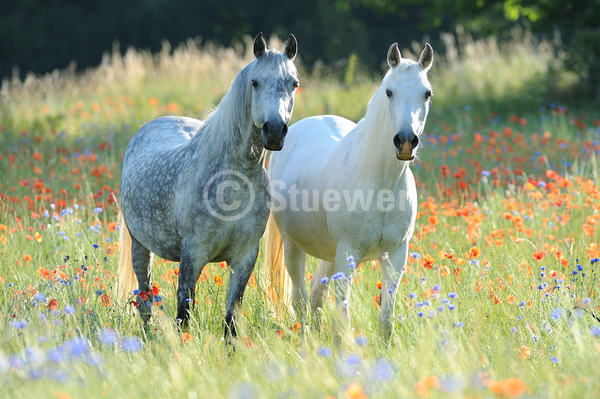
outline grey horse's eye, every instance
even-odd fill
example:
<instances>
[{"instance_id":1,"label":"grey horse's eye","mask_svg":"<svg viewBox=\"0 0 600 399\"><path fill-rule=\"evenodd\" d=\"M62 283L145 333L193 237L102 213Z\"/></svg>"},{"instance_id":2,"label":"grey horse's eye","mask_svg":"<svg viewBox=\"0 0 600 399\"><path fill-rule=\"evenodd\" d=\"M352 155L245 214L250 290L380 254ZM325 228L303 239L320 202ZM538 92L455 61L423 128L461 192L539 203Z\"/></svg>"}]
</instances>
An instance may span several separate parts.
<instances>
[{"instance_id":1,"label":"grey horse's eye","mask_svg":"<svg viewBox=\"0 0 600 399\"><path fill-rule=\"evenodd\" d=\"M386 89L386 96L389 98L393 97L392 96L392 91L388 89Z\"/></svg>"},{"instance_id":2,"label":"grey horse's eye","mask_svg":"<svg viewBox=\"0 0 600 399\"><path fill-rule=\"evenodd\" d=\"M251 85L255 88L258 87L259 84L258 83L256 80L252 79L251 81Z\"/></svg>"},{"instance_id":3,"label":"grey horse's eye","mask_svg":"<svg viewBox=\"0 0 600 399\"><path fill-rule=\"evenodd\" d=\"M294 88L298 88L300 86L300 82L298 81L294 81L293 86Z\"/></svg>"},{"instance_id":4,"label":"grey horse's eye","mask_svg":"<svg viewBox=\"0 0 600 399\"><path fill-rule=\"evenodd\" d=\"M433 92L430 90L429 90L425 93L425 97L428 101L433 95Z\"/></svg>"}]
</instances>

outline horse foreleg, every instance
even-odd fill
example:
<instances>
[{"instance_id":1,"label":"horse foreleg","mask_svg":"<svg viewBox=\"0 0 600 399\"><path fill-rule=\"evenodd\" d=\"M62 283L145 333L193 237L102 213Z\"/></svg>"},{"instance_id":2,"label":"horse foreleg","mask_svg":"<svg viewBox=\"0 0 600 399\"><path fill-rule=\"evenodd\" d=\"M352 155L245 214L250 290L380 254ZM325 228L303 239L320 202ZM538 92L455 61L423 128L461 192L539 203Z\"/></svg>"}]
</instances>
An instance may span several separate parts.
<instances>
[{"instance_id":1,"label":"horse foreleg","mask_svg":"<svg viewBox=\"0 0 600 399\"><path fill-rule=\"evenodd\" d=\"M386 341L390 338L393 328L395 322L394 317L395 302L399 286L406 267L408 252L408 239L387 256L383 255L379 258L382 271L381 308L379 318L379 322L382 336Z\"/></svg>"},{"instance_id":2,"label":"horse foreleg","mask_svg":"<svg viewBox=\"0 0 600 399\"><path fill-rule=\"evenodd\" d=\"M207 261L205 257L196 255L195 257L190 250L186 250L184 245L181 255L179 270L179 277L177 295L178 304L177 307L177 315L176 322L181 332L187 332L189 325L190 313L195 304L195 290L197 281Z\"/></svg>"},{"instance_id":3,"label":"horse foreleg","mask_svg":"<svg viewBox=\"0 0 600 399\"><path fill-rule=\"evenodd\" d=\"M313 315L317 314L320 309L322 311L324 294L329 287L329 282L331 277L335 271L335 263L321 260L317 269L311 280L311 294L310 296L311 308Z\"/></svg>"},{"instance_id":4,"label":"horse foreleg","mask_svg":"<svg viewBox=\"0 0 600 399\"><path fill-rule=\"evenodd\" d=\"M153 300L150 286L152 266L152 253L137 240L132 235L131 240L131 252L133 268L138 282L137 307L145 328L151 316L151 308Z\"/></svg>"},{"instance_id":5,"label":"horse foreleg","mask_svg":"<svg viewBox=\"0 0 600 399\"><path fill-rule=\"evenodd\" d=\"M284 240L284 252L286 268L291 279L293 288L292 293L292 304L294 311L302 324L306 325L306 318L308 298L308 293L306 289L305 278L305 269L306 253L293 243L287 240Z\"/></svg>"},{"instance_id":6,"label":"horse foreleg","mask_svg":"<svg viewBox=\"0 0 600 399\"><path fill-rule=\"evenodd\" d=\"M224 337L226 342L229 342L230 337L237 337L236 324L236 315L239 307L241 306L245 289L252 273L254 269L259 249L258 242L254 247L243 256L240 260L232 259L230 265L230 276L227 295L226 307L225 328Z\"/></svg>"}]
</instances>

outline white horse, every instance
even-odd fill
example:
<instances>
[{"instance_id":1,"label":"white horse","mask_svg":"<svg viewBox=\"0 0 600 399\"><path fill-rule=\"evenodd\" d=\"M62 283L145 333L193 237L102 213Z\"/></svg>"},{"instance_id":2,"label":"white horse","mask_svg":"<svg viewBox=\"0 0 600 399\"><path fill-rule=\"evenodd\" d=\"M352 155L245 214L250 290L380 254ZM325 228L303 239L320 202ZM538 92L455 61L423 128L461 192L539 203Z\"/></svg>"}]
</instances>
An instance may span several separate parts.
<instances>
[{"instance_id":1,"label":"white horse","mask_svg":"<svg viewBox=\"0 0 600 399\"><path fill-rule=\"evenodd\" d=\"M427 43L418 62L402 58L396 42L390 48L387 55L389 70L369 103L365 118L357 124L338 116L317 116L304 119L290 126L284 150L271 155L268 168L272 191L271 218L267 226L265 270L271 283L268 292L272 301L285 300L289 294L277 295L277 291L287 287L281 250L293 285L292 304L297 315L304 321L309 296L304 283L306 253L322 260L311 281L311 306L313 313L322 307L323 295L331 278L335 281L336 305L345 323L349 321L350 277L359 262L380 258L382 271L382 285L380 325L384 337L389 338L393 327L395 297L406 265L409 242L414 230L417 210L417 191L409 163L415 158L428 113L432 91L427 75L433 61L433 50Z\"/></svg>"}]
</instances>

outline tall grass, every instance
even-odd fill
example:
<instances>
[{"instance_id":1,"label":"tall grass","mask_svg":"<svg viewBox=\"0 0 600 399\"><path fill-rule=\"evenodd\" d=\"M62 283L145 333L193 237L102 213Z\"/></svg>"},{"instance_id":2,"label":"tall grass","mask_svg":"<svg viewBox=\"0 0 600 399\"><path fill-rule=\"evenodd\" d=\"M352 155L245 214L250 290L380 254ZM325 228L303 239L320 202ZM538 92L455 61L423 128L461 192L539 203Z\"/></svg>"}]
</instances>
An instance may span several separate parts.
<instances>
[{"instance_id":1,"label":"tall grass","mask_svg":"<svg viewBox=\"0 0 600 399\"><path fill-rule=\"evenodd\" d=\"M154 55L136 49L106 55L100 66L80 74L67 70L44 76L3 82L1 92L0 138L0 376L3 397L123 397L127 396L204 397L339 397L596 397L600 388L595 370L600 343L597 259L600 255L598 232L598 163L600 114L551 104L547 80L560 49L524 34L509 43L471 39L466 32L444 37L445 48L437 49L431 78L435 94L419 163L412 166L419 186L419 218L396 308L397 322L390 343L381 341L377 324L380 268L376 261L361 265L352 288L351 328L338 345L330 327L334 309L331 295L326 303L321 331L302 329L291 315L275 317L265 305L260 276L261 256L245 297L235 354L222 344L224 305L229 269L223 264L209 264L201 276L189 335L181 335L175 330L177 264L156 259L153 278L162 300L156 307L148 336L143 336L134 305L118 303L112 298L119 249L117 205L120 165L127 141L144 122L169 113L200 117L217 104L237 71L253 57L247 47L221 48L191 41ZM345 70L338 76L318 70L303 72L293 120L316 114L333 113L359 120L380 78L358 71L351 80ZM417 45L403 51L404 57L420 53ZM307 279L317 264L310 258ZM282 48L281 42L272 40L271 46Z\"/></svg>"}]
</instances>

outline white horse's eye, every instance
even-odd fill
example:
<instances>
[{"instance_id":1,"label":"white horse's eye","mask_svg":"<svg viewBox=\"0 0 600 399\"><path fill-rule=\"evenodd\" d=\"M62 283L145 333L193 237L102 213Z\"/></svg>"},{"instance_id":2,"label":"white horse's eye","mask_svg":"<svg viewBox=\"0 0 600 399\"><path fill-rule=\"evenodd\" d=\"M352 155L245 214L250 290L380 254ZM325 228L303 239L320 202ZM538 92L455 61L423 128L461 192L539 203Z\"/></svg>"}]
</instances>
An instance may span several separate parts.
<instances>
[{"instance_id":1,"label":"white horse's eye","mask_svg":"<svg viewBox=\"0 0 600 399\"><path fill-rule=\"evenodd\" d=\"M298 81L294 81L293 86L294 88L298 88L300 86L300 82Z\"/></svg>"},{"instance_id":2,"label":"white horse's eye","mask_svg":"<svg viewBox=\"0 0 600 399\"><path fill-rule=\"evenodd\" d=\"M251 79L251 85L255 88L259 86L257 85L259 85L257 81L253 79L252 81Z\"/></svg>"},{"instance_id":3,"label":"white horse's eye","mask_svg":"<svg viewBox=\"0 0 600 399\"><path fill-rule=\"evenodd\" d=\"M425 93L425 97L428 101L433 95L433 92L430 90L429 90Z\"/></svg>"},{"instance_id":4,"label":"white horse's eye","mask_svg":"<svg viewBox=\"0 0 600 399\"><path fill-rule=\"evenodd\" d=\"M386 89L386 95L388 98L392 97L392 91L388 89Z\"/></svg>"}]
</instances>

